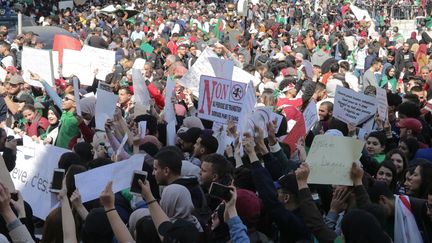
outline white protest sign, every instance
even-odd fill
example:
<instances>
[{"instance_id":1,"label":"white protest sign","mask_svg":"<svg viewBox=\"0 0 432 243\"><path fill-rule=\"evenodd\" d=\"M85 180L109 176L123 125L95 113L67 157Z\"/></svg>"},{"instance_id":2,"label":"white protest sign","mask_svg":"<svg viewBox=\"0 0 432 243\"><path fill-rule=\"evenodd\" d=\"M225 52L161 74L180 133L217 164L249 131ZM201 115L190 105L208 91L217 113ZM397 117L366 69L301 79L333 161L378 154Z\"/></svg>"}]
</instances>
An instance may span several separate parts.
<instances>
[{"instance_id":1,"label":"white protest sign","mask_svg":"<svg viewBox=\"0 0 432 243\"><path fill-rule=\"evenodd\" d=\"M379 119L385 122L387 118L388 106L387 97L387 93L385 89L377 87L376 92L376 97L378 105L378 113Z\"/></svg>"},{"instance_id":2,"label":"white protest sign","mask_svg":"<svg viewBox=\"0 0 432 243\"><path fill-rule=\"evenodd\" d=\"M65 49L63 50L62 65L62 75L65 77L77 76L79 78L81 85L92 86L94 79L94 70L91 69L91 61L83 52L75 50Z\"/></svg>"},{"instance_id":3,"label":"white protest sign","mask_svg":"<svg viewBox=\"0 0 432 243\"><path fill-rule=\"evenodd\" d=\"M168 123L174 121L175 123L176 119L176 114L174 109L174 105L172 101L172 98L174 94L175 90L175 83L173 79L168 77L167 80L165 91L165 99L164 116L164 120Z\"/></svg>"},{"instance_id":4,"label":"white protest sign","mask_svg":"<svg viewBox=\"0 0 432 243\"><path fill-rule=\"evenodd\" d=\"M140 121L138 124L139 134L141 139L144 139L145 135L146 137L147 125L147 121Z\"/></svg>"},{"instance_id":5,"label":"white protest sign","mask_svg":"<svg viewBox=\"0 0 432 243\"><path fill-rule=\"evenodd\" d=\"M101 192L102 192L109 181L113 181L113 192L115 193L119 191L130 187L130 185L134 170L142 170L142 166L144 161L144 155L140 154L136 154L129 158L129 159L107 165L100 167L75 175L75 182L76 188L80 191L82 202L87 202L99 198Z\"/></svg>"},{"instance_id":6,"label":"white protest sign","mask_svg":"<svg viewBox=\"0 0 432 243\"><path fill-rule=\"evenodd\" d=\"M5 82L6 81L7 71L1 67L0 68L0 80L1 82Z\"/></svg>"},{"instance_id":7,"label":"white protest sign","mask_svg":"<svg viewBox=\"0 0 432 243\"><path fill-rule=\"evenodd\" d=\"M335 98L334 103L333 116L338 119L348 124L351 124L356 126L370 119L375 115L377 108L377 103L376 98L356 92L353 90L348 89L341 86L337 86Z\"/></svg>"},{"instance_id":8,"label":"white protest sign","mask_svg":"<svg viewBox=\"0 0 432 243\"><path fill-rule=\"evenodd\" d=\"M57 51L50 51L52 52L52 56L53 70L54 79L56 79L60 78L60 72L59 74L60 69L59 58L59 52Z\"/></svg>"},{"instance_id":9,"label":"white protest sign","mask_svg":"<svg viewBox=\"0 0 432 243\"><path fill-rule=\"evenodd\" d=\"M96 124L96 129L98 129L104 131L105 129L105 123L107 119L112 119L115 111L118 99L118 96L111 92L106 91L98 88L97 91L97 96L95 112Z\"/></svg>"},{"instance_id":10,"label":"white protest sign","mask_svg":"<svg viewBox=\"0 0 432 243\"><path fill-rule=\"evenodd\" d=\"M73 9L74 7L73 1L71 0L67 1L62 1L58 2L59 6L59 10L66 9L68 8Z\"/></svg>"},{"instance_id":11,"label":"white protest sign","mask_svg":"<svg viewBox=\"0 0 432 243\"><path fill-rule=\"evenodd\" d=\"M32 80L30 73L34 73L39 75L41 79L45 80L52 87L54 80L54 70L52 56L51 51L49 50L36 49L28 47L23 47L22 56L22 65L23 77L25 81L34 86L43 87L38 80Z\"/></svg>"},{"instance_id":12,"label":"white protest sign","mask_svg":"<svg viewBox=\"0 0 432 243\"><path fill-rule=\"evenodd\" d=\"M142 105L147 108L150 104L150 95L147 86L143 77L140 69L133 68L132 71L132 78L133 82L134 94L135 102Z\"/></svg>"},{"instance_id":13,"label":"white protest sign","mask_svg":"<svg viewBox=\"0 0 432 243\"><path fill-rule=\"evenodd\" d=\"M231 79L232 77L234 65L233 61L216 57L209 57L208 59L212 67L215 74L215 76L220 77L226 79Z\"/></svg>"},{"instance_id":14,"label":"white protest sign","mask_svg":"<svg viewBox=\"0 0 432 243\"><path fill-rule=\"evenodd\" d=\"M73 79L74 94L76 106L76 112L78 116L82 116L81 108L80 103L80 96L78 79L75 76Z\"/></svg>"},{"instance_id":15,"label":"white protest sign","mask_svg":"<svg viewBox=\"0 0 432 243\"><path fill-rule=\"evenodd\" d=\"M310 167L310 174L308 178L308 183L315 184L340 185L354 185L350 177L350 172L352 165L352 163L359 160L361 156L361 152L365 142L349 137L322 135L316 135L314 139L306 159Z\"/></svg>"},{"instance_id":16,"label":"white protest sign","mask_svg":"<svg viewBox=\"0 0 432 243\"><path fill-rule=\"evenodd\" d=\"M223 123L225 124L228 119L238 122L243 109L246 107L253 107L253 105L248 104L249 98L248 100L247 92L248 84L225 79L207 76L202 75L199 88L200 92L198 104L198 117L216 122Z\"/></svg>"},{"instance_id":17,"label":"white protest sign","mask_svg":"<svg viewBox=\"0 0 432 243\"><path fill-rule=\"evenodd\" d=\"M113 51L97 48L86 45L82 48L81 53L88 59L90 60L91 64L91 70L93 71L97 70L97 73L96 78L104 81L107 75L112 72L113 67L115 64L115 52Z\"/></svg>"},{"instance_id":18,"label":"white protest sign","mask_svg":"<svg viewBox=\"0 0 432 243\"><path fill-rule=\"evenodd\" d=\"M146 62L146 60L142 58L139 58L135 59L132 69L133 67L133 69L137 69L142 70L143 69Z\"/></svg>"},{"instance_id":19,"label":"white protest sign","mask_svg":"<svg viewBox=\"0 0 432 243\"><path fill-rule=\"evenodd\" d=\"M305 121L306 133L308 133L316 122L318 121L318 116L316 103L314 101L310 101L310 102L306 108L303 113L304 119Z\"/></svg>"},{"instance_id":20,"label":"white protest sign","mask_svg":"<svg viewBox=\"0 0 432 243\"><path fill-rule=\"evenodd\" d=\"M218 57L208 46L199 56L194 64L182 78L177 82L183 86L191 90L194 96L198 96L199 92L200 78L201 75L216 76L216 75L208 59L210 57Z\"/></svg>"},{"instance_id":21,"label":"white protest sign","mask_svg":"<svg viewBox=\"0 0 432 243\"><path fill-rule=\"evenodd\" d=\"M30 145L28 141L24 146L19 146L17 152L16 166L11 172L10 174L16 189L20 191L27 202L31 205L34 216L35 216L44 220L51 210L58 202L55 194L49 192L54 169L58 167L58 163L59 159L63 153L68 152L68 150L54 146L38 144L34 142ZM29 156L25 154L34 154L34 156ZM33 150L31 151L25 151L26 150Z\"/></svg>"}]
</instances>

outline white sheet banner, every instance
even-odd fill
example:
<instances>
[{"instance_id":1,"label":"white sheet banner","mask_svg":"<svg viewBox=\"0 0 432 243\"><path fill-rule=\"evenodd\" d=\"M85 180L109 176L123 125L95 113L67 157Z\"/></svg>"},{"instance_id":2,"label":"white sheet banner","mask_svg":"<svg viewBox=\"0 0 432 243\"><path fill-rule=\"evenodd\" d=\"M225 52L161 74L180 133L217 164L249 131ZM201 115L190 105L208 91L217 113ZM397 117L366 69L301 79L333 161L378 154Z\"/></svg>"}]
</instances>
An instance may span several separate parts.
<instances>
[{"instance_id":1,"label":"white sheet banner","mask_svg":"<svg viewBox=\"0 0 432 243\"><path fill-rule=\"evenodd\" d=\"M18 146L17 153L16 166L10 173L16 189L21 192L25 201L31 205L34 216L45 219L52 209L58 202L55 194L49 192L54 169L58 167L58 163L59 159L63 153L68 152L68 150L54 146L38 144L27 139L24 140L24 146ZM28 156L31 154L35 156Z\"/></svg>"},{"instance_id":2,"label":"white sheet banner","mask_svg":"<svg viewBox=\"0 0 432 243\"><path fill-rule=\"evenodd\" d=\"M77 76L79 79L82 85L90 86L93 84L94 76L94 70L91 69L91 60L84 55L86 54L79 51L67 49L63 49L62 71L62 75L65 77Z\"/></svg>"}]
</instances>

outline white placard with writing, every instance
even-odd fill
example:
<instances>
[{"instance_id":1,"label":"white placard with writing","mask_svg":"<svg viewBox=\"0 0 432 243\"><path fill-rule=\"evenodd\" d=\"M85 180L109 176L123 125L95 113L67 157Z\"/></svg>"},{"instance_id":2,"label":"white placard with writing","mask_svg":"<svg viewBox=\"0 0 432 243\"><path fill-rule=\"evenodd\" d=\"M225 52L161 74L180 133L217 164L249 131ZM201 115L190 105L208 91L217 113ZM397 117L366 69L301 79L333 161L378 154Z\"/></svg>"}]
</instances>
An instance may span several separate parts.
<instances>
[{"instance_id":1,"label":"white placard with writing","mask_svg":"<svg viewBox=\"0 0 432 243\"><path fill-rule=\"evenodd\" d=\"M377 109L377 102L376 98L360 93L354 91L337 85L335 98L334 103L333 116L338 119L344 121L345 123L357 126L372 118L375 114Z\"/></svg>"},{"instance_id":2,"label":"white placard with writing","mask_svg":"<svg viewBox=\"0 0 432 243\"><path fill-rule=\"evenodd\" d=\"M118 99L118 96L111 92L106 91L98 88L97 91L96 107L95 109L96 129L98 129L104 131L105 129L105 123L107 119L112 119L115 111Z\"/></svg>"},{"instance_id":3,"label":"white placard with writing","mask_svg":"<svg viewBox=\"0 0 432 243\"><path fill-rule=\"evenodd\" d=\"M51 51L52 55L53 69L53 71L54 79L58 79L60 78L60 74L59 53L58 51Z\"/></svg>"},{"instance_id":4,"label":"white placard with writing","mask_svg":"<svg viewBox=\"0 0 432 243\"><path fill-rule=\"evenodd\" d=\"M39 75L41 79L45 80L50 86L53 86L54 78L54 67L52 58L53 58L50 50L37 49L28 47L23 47L22 56L22 65L23 77L25 81L34 86L43 87L38 80L31 79L30 73L34 73Z\"/></svg>"},{"instance_id":5,"label":"white placard with writing","mask_svg":"<svg viewBox=\"0 0 432 243\"><path fill-rule=\"evenodd\" d=\"M110 73L111 73L113 68L115 64L115 52L113 51L98 48L92 47L85 45L82 49L81 51L84 56L91 61L91 70L93 71L97 70L97 73L96 77L97 79L105 81L106 76Z\"/></svg>"},{"instance_id":6,"label":"white placard with writing","mask_svg":"<svg viewBox=\"0 0 432 243\"><path fill-rule=\"evenodd\" d=\"M81 85L92 86L94 79L94 70L91 69L91 60L87 57L81 51L66 49L63 50L62 65L62 75L65 77L77 76L79 78Z\"/></svg>"},{"instance_id":7,"label":"white placard with writing","mask_svg":"<svg viewBox=\"0 0 432 243\"><path fill-rule=\"evenodd\" d=\"M314 125L318 120L318 116L316 103L314 101L310 101L310 102L304 111L303 114L305 122L306 133L308 133Z\"/></svg>"},{"instance_id":8,"label":"white placard with writing","mask_svg":"<svg viewBox=\"0 0 432 243\"><path fill-rule=\"evenodd\" d=\"M10 173L16 189L22 193L24 199L31 205L34 216L43 219L45 219L52 209L58 202L55 194L51 193L49 190L51 183L54 169L58 167L58 162L62 154L69 151L65 149L49 145L42 145L25 139L24 146L18 146L17 153L16 166ZM32 154L35 156L29 156L25 154Z\"/></svg>"},{"instance_id":9,"label":"white placard with writing","mask_svg":"<svg viewBox=\"0 0 432 243\"><path fill-rule=\"evenodd\" d=\"M109 181L113 181L113 192L115 193L119 191L130 187L130 185L134 170L142 170L142 166L144 161L144 155L140 154L136 154L129 158L129 159L107 165L100 167L75 175L75 182L76 188L80 191L82 202L87 202L99 198L100 195Z\"/></svg>"},{"instance_id":10,"label":"white placard with writing","mask_svg":"<svg viewBox=\"0 0 432 243\"><path fill-rule=\"evenodd\" d=\"M361 152L364 146L364 142L350 137L322 135L316 135L314 139L306 159L310 167L310 174L308 178L308 183L315 184L340 185L354 185L350 177L350 172L352 165L352 163L359 160L361 156Z\"/></svg>"},{"instance_id":11,"label":"white placard with writing","mask_svg":"<svg viewBox=\"0 0 432 243\"><path fill-rule=\"evenodd\" d=\"M387 97L387 93L385 89L377 87L376 90L376 97L378 105L378 118L383 121L386 121L387 117L388 108Z\"/></svg>"},{"instance_id":12,"label":"white placard with writing","mask_svg":"<svg viewBox=\"0 0 432 243\"><path fill-rule=\"evenodd\" d=\"M220 78L207 76L202 75L199 89L200 91L198 106L198 117L220 123L226 124L227 120L232 120L237 123L244 108L248 107L252 107L256 104L249 104L250 100L247 93L248 84Z\"/></svg>"}]
</instances>

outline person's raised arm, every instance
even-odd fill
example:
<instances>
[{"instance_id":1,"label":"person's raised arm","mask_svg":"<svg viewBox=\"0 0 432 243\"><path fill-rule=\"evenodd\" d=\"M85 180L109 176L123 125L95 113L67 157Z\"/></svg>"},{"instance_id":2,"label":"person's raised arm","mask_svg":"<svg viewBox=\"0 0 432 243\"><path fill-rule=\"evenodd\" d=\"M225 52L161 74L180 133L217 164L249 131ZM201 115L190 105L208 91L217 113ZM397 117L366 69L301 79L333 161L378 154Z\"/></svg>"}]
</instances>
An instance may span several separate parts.
<instances>
[{"instance_id":1,"label":"person's raised arm","mask_svg":"<svg viewBox=\"0 0 432 243\"><path fill-rule=\"evenodd\" d=\"M70 202L71 202L73 208L77 211L83 221L84 221L89 213L82 203L81 198L81 196L77 188L72 194L70 198Z\"/></svg>"},{"instance_id":2,"label":"person's raised arm","mask_svg":"<svg viewBox=\"0 0 432 243\"><path fill-rule=\"evenodd\" d=\"M224 220L228 225L230 234L230 238L231 242L236 243L245 243L250 242L249 238L247 234L247 228L242 222L238 215L236 208L236 202L237 196L236 189L234 186L230 186L231 190L231 199L227 202L225 202Z\"/></svg>"},{"instance_id":3,"label":"person's raised arm","mask_svg":"<svg viewBox=\"0 0 432 243\"><path fill-rule=\"evenodd\" d=\"M19 242L32 243L34 242L28 230L20 221L14 213L10 205L11 201L11 196L9 191L7 187L0 183L0 215L4 220L10 236L13 242ZM19 215L20 217L24 215L25 218L25 209L24 212L19 209L25 208L23 206L16 210L20 210Z\"/></svg>"},{"instance_id":4,"label":"person's raised arm","mask_svg":"<svg viewBox=\"0 0 432 243\"><path fill-rule=\"evenodd\" d=\"M162 223L169 221L169 219L165 212L162 209L157 201L154 197L151 191L149 182L146 179L143 183L143 181L140 180L138 181L142 191L141 194L143 198L146 202L152 219L156 229L159 233L159 228ZM162 242L164 237L159 234L159 235L159 236Z\"/></svg>"},{"instance_id":5,"label":"person's raised arm","mask_svg":"<svg viewBox=\"0 0 432 243\"><path fill-rule=\"evenodd\" d=\"M57 93L46 81L41 79L39 75L34 73L31 73L31 79L34 80L38 80L43 86L46 92L50 97L53 101L56 106L61 110L63 110L62 107L62 99Z\"/></svg>"},{"instance_id":6,"label":"person's raised arm","mask_svg":"<svg viewBox=\"0 0 432 243\"><path fill-rule=\"evenodd\" d=\"M112 190L112 181L109 181L104 190L100 196L100 201L105 210L108 219L115 236L120 243L135 242L135 241L126 226L123 222L115 208L115 203L114 194Z\"/></svg>"},{"instance_id":7,"label":"person's raised arm","mask_svg":"<svg viewBox=\"0 0 432 243\"><path fill-rule=\"evenodd\" d=\"M354 191L356 198L357 206L361 208L367 206L371 204L371 201L367 192L363 185L362 180L364 173L364 171L357 163L353 162L350 174L350 176L353 182L354 187Z\"/></svg>"},{"instance_id":8,"label":"person's raised arm","mask_svg":"<svg viewBox=\"0 0 432 243\"><path fill-rule=\"evenodd\" d=\"M332 242L336 239L336 235L334 231L327 227L319 210L314 202L310 191L308 187L307 180L310 172L309 165L305 162L299 165L301 166L295 171L298 187L299 207L304 220L307 226L312 232L319 242Z\"/></svg>"},{"instance_id":9,"label":"person's raised arm","mask_svg":"<svg viewBox=\"0 0 432 243\"><path fill-rule=\"evenodd\" d=\"M64 178L63 183L62 190L59 192L58 197L59 200L61 205L62 227L63 233L63 238L64 242L69 243L77 243L75 223L71 208L69 202L67 195L66 182Z\"/></svg>"}]
</instances>

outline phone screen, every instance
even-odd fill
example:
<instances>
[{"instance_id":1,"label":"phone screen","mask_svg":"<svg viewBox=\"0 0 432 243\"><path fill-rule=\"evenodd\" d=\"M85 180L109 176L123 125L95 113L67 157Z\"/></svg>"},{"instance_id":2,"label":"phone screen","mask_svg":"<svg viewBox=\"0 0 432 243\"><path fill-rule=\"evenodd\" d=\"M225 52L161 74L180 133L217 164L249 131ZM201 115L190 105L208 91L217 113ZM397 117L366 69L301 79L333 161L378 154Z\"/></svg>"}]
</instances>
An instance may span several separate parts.
<instances>
[{"instance_id":1,"label":"phone screen","mask_svg":"<svg viewBox=\"0 0 432 243\"><path fill-rule=\"evenodd\" d=\"M141 193L141 188L138 182L138 180L141 180L143 183L146 179L147 175L145 174L134 173L131 185L130 192L137 193Z\"/></svg>"},{"instance_id":2,"label":"phone screen","mask_svg":"<svg viewBox=\"0 0 432 243\"><path fill-rule=\"evenodd\" d=\"M64 176L64 171L54 171L52 183L52 185L51 189L56 190L61 190L62 188L62 183Z\"/></svg>"},{"instance_id":3,"label":"phone screen","mask_svg":"<svg viewBox=\"0 0 432 243\"><path fill-rule=\"evenodd\" d=\"M210 191L210 195L222 199L226 201L229 201L231 198L231 190L230 188L220 184L216 183L212 183L211 186Z\"/></svg>"}]
</instances>

